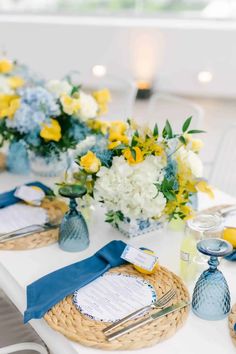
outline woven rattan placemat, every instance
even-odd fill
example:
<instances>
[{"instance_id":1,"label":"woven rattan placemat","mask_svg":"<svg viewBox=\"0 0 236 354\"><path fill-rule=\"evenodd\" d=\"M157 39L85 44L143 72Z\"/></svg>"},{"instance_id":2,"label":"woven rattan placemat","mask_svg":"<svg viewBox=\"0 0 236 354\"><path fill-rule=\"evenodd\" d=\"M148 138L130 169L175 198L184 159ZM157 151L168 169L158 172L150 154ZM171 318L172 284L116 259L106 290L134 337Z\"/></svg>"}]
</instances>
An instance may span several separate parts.
<instances>
[{"instance_id":1,"label":"woven rattan placemat","mask_svg":"<svg viewBox=\"0 0 236 354\"><path fill-rule=\"evenodd\" d=\"M0 151L0 172L5 170L6 168L6 156L2 153Z\"/></svg>"},{"instance_id":2,"label":"woven rattan placemat","mask_svg":"<svg viewBox=\"0 0 236 354\"><path fill-rule=\"evenodd\" d=\"M44 317L49 326L72 340L80 343L85 346L97 348L105 350L132 350L152 346L172 336L183 324L186 321L188 313L188 307L170 314L144 326L133 332L127 334L111 342L107 341L102 331L108 324L92 320L79 312L74 305L72 300L72 296L68 296L52 308ZM172 302L173 304L183 300L188 302L189 298L188 291L180 278L171 272L164 268L159 266L155 273L150 275L145 275L138 272L134 269L132 265L126 265L111 269L110 272L116 272L134 275L141 277L148 281L155 287L158 297L162 296L165 292L172 288L176 289L176 295ZM127 325L134 321L130 321ZM151 310L155 312L156 310Z\"/></svg>"},{"instance_id":3,"label":"woven rattan placemat","mask_svg":"<svg viewBox=\"0 0 236 354\"><path fill-rule=\"evenodd\" d=\"M0 243L0 250L24 250L42 247L49 245L53 243L57 242L59 229L54 229L44 232L40 232L24 237L7 241ZM59 223L67 209L67 205L62 201L56 198L45 198L42 202L42 207L46 209L51 223Z\"/></svg>"},{"instance_id":4,"label":"woven rattan placemat","mask_svg":"<svg viewBox=\"0 0 236 354\"><path fill-rule=\"evenodd\" d=\"M229 319L229 323L230 335L235 346L236 346L236 330L235 332L234 327L236 323L236 303L232 308L228 318Z\"/></svg>"}]
</instances>

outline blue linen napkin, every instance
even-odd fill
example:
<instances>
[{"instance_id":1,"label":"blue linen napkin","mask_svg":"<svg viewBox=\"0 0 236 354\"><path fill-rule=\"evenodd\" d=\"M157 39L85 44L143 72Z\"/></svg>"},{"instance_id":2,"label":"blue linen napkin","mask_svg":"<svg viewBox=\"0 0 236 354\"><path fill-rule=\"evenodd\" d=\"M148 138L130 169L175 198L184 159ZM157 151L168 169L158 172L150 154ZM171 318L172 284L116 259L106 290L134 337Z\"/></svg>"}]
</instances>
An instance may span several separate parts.
<instances>
[{"instance_id":1,"label":"blue linen napkin","mask_svg":"<svg viewBox=\"0 0 236 354\"><path fill-rule=\"evenodd\" d=\"M27 286L27 308L24 314L24 323L25 323L34 318L41 318L50 308L56 304L66 296L88 284L103 274L110 269L126 263L127 262L120 257L127 245L122 241L111 241L92 256L79 262L73 264L60 269L49 274L41 278Z\"/></svg>"},{"instance_id":2,"label":"blue linen napkin","mask_svg":"<svg viewBox=\"0 0 236 354\"><path fill-rule=\"evenodd\" d=\"M21 201L22 200L14 196L14 194L16 190L16 188L14 189L4 193L0 194L0 208L3 208L11 205ZM41 182L36 181L34 182L26 183L27 186L36 186L42 189L47 194L52 194L52 190Z\"/></svg>"}]
</instances>

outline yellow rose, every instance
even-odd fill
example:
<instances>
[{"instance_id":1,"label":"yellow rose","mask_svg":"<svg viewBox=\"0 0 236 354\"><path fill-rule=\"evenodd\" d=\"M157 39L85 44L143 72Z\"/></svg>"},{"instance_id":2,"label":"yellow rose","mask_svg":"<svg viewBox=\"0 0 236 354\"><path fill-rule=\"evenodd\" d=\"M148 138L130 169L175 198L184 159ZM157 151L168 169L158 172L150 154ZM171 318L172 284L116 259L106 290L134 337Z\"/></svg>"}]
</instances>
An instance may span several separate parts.
<instances>
[{"instance_id":1,"label":"yellow rose","mask_svg":"<svg viewBox=\"0 0 236 354\"><path fill-rule=\"evenodd\" d=\"M88 173L97 173L101 166L101 162L92 151L88 151L87 154L81 157L80 162L81 167Z\"/></svg>"},{"instance_id":2,"label":"yellow rose","mask_svg":"<svg viewBox=\"0 0 236 354\"><path fill-rule=\"evenodd\" d=\"M62 105L63 109L66 114L71 115L78 113L81 107L79 98L74 98L68 95L65 94L61 96L60 101Z\"/></svg>"},{"instance_id":3,"label":"yellow rose","mask_svg":"<svg viewBox=\"0 0 236 354\"><path fill-rule=\"evenodd\" d=\"M102 103L106 103L110 101L111 99L111 95L109 90L107 89L103 89L98 91L93 92L93 96L95 99L99 104Z\"/></svg>"},{"instance_id":4,"label":"yellow rose","mask_svg":"<svg viewBox=\"0 0 236 354\"><path fill-rule=\"evenodd\" d=\"M9 85L12 89L16 89L22 87L25 83L24 79L22 77L18 76L13 76L15 77L9 77L8 79L8 83Z\"/></svg>"},{"instance_id":5,"label":"yellow rose","mask_svg":"<svg viewBox=\"0 0 236 354\"><path fill-rule=\"evenodd\" d=\"M12 71L13 66L12 62L7 59L4 59L0 60L0 73L8 73Z\"/></svg>"},{"instance_id":6,"label":"yellow rose","mask_svg":"<svg viewBox=\"0 0 236 354\"><path fill-rule=\"evenodd\" d=\"M99 114L103 114L107 113L108 110L107 103L110 102L111 98L110 91L108 89L104 89L102 90L96 91L92 94L96 101L97 101L99 108Z\"/></svg>"},{"instance_id":7,"label":"yellow rose","mask_svg":"<svg viewBox=\"0 0 236 354\"><path fill-rule=\"evenodd\" d=\"M19 109L20 105L20 99L18 96L14 95L0 94L0 119L3 118L8 117L6 118L12 119L16 111Z\"/></svg>"},{"instance_id":8,"label":"yellow rose","mask_svg":"<svg viewBox=\"0 0 236 354\"><path fill-rule=\"evenodd\" d=\"M130 148L128 148L123 151L123 155L126 160L127 160L129 164L136 164L142 162L144 159L143 154L139 147L133 147L135 148L131 148L135 151L135 159L134 156L133 156Z\"/></svg>"},{"instance_id":9,"label":"yellow rose","mask_svg":"<svg viewBox=\"0 0 236 354\"><path fill-rule=\"evenodd\" d=\"M50 125L44 124L43 123L43 128L41 129L40 136L47 141L54 141L58 142L61 138L61 128L57 120L55 119L51 119L50 121Z\"/></svg>"}]
</instances>

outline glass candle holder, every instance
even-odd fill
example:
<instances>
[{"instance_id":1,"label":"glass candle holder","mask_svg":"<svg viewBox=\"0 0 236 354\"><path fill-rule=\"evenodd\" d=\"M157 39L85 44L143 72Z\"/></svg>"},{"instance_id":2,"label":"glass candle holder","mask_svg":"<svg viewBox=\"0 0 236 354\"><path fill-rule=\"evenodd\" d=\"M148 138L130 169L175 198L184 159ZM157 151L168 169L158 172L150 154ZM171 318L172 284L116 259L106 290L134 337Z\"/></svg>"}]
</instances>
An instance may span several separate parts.
<instances>
[{"instance_id":1,"label":"glass candle holder","mask_svg":"<svg viewBox=\"0 0 236 354\"><path fill-rule=\"evenodd\" d=\"M86 222L83 216L79 210L77 210L77 205L76 198L80 198L86 194L87 190L85 187L77 185L73 185L59 188L59 194L62 196L70 199L69 206L69 211L65 214L60 226L59 231L59 247L65 251L72 252L82 251L86 249L89 245L89 234Z\"/></svg>"},{"instance_id":2,"label":"glass candle holder","mask_svg":"<svg viewBox=\"0 0 236 354\"><path fill-rule=\"evenodd\" d=\"M226 317L230 310L230 294L228 286L224 276L217 268L219 264L218 257L223 257L232 252L232 245L227 241L217 238L211 238L202 240L197 243L197 248L201 253L210 257L208 262L209 268L202 273L195 286L192 299L192 310L200 318L208 320L220 320Z\"/></svg>"}]
</instances>

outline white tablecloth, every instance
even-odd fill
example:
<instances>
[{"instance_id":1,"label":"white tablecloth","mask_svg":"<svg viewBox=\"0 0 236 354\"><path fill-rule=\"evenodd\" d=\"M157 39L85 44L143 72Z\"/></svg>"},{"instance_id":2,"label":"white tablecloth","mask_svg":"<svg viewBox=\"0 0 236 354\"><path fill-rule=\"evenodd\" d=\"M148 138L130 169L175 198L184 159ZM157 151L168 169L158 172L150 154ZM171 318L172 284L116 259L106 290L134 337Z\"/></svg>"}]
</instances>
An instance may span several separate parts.
<instances>
[{"instance_id":1,"label":"white tablecloth","mask_svg":"<svg viewBox=\"0 0 236 354\"><path fill-rule=\"evenodd\" d=\"M60 250L57 244L44 248L27 251L0 251L0 285L23 314L26 304L25 290L27 285L44 275L57 269L88 257L112 239L121 239L137 247L143 246L154 250L158 256L161 264L178 274L179 270L179 250L183 232L176 232L169 230L149 233L130 240L126 238L104 221L102 209L97 209L89 227L90 235L90 245L88 249L79 253L67 253ZM177 353L186 354L198 354L202 352L218 354L234 354L235 350L229 335L227 319L213 322L202 320L190 313L187 323L172 338L153 347L138 351L147 354L173 354ZM43 339L54 354L86 354L100 352L95 349L84 347L67 339L50 328L44 320L32 320L31 324ZM220 265L229 285L233 302L236 302L236 263L223 260ZM40 178L19 176L2 173L0 177L0 192L8 190L27 181L37 180ZM199 205L200 209L223 203L236 203L236 200L216 190L214 201L209 199L206 195L199 194ZM40 179L49 185L53 185L53 179ZM188 287L192 292L193 284Z\"/></svg>"}]
</instances>

